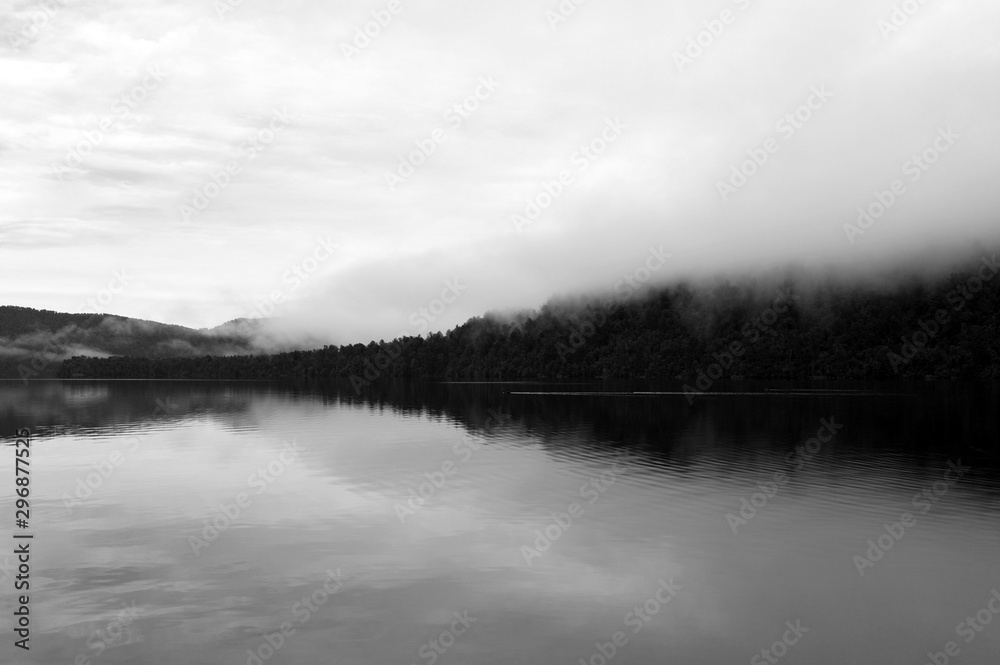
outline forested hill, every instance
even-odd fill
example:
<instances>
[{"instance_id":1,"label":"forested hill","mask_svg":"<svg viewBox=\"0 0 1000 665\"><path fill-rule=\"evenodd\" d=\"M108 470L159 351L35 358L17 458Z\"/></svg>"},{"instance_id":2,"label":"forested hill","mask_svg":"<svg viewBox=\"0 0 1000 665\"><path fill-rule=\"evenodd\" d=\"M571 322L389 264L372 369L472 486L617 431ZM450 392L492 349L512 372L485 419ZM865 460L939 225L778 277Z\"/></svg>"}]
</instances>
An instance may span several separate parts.
<instances>
[{"instance_id":1,"label":"forested hill","mask_svg":"<svg viewBox=\"0 0 1000 665\"><path fill-rule=\"evenodd\" d=\"M263 379L286 377L350 376L357 387L382 377L457 379L570 378L681 378L692 381L722 378L941 378L1000 379L1000 265L990 256L982 256L960 271L933 282L915 279L894 288L849 286L842 280L800 287L790 282L767 288L723 283L711 288L697 290L684 284L650 290L639 296L551 304L512 319L490 316L473 319L447 332L392 340L270 355L155 359L134 357L91 358L73 357L59 369L62 377Z\"/></svg>"},{"instance_id":2,"label":"forested hill","mask_svg":"<svg viewBox=\"0 0 1000 665\"><path fill-rule=\"evenodd\" d=\"M180 326L105 314L72 314L21 307L0 306L0 378L30 378L54 376L62 359L78 354L93 356L124 355L140 355L154 357L168 357L253 352L252 331L238 320L210 330L196 330Z\"/></svg>"}]
</instances>

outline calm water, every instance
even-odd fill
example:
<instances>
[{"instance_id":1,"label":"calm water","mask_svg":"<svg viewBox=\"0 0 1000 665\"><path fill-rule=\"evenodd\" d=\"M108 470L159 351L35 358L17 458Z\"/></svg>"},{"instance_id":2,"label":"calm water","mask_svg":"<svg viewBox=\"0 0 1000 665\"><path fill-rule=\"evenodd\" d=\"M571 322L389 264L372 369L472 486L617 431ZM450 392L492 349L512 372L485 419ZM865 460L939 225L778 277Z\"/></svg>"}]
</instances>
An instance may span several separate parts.
<instances>
[{"instance_id":1,"label":"calm water","mask_svg":"<svg viewBox=\"0 0 1000 665\"><path fill-rule=\"evenodd\" d=\"M999 662L1000 623L1000 389L996 386L826 384L867 393L714 395L689 404L679 395L604 396L504 394L508 391L656 390L661 385L391 384L358 397L348 383L286 387L253 382L0 382L2 552L12 551L14 429L32 431L31 652L12 648L13 556L0 554L4 627L2 663L370 663L374 664L637 663L922 664L953 641L951 661L974 665ZM740 383L723 389L753 393L778 384Z\"/></svg>"}]
</instances>

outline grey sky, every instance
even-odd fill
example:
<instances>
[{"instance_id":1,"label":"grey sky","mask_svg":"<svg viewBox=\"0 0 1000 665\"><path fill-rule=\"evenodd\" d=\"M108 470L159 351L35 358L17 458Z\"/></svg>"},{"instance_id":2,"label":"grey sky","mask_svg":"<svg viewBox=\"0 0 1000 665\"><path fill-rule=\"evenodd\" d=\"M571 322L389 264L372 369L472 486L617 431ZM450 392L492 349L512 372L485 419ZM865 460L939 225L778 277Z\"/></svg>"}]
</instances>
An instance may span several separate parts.
<instances>
[{"instance_id":1,"label":"grey sky","mask_svg":"<svg viewBox=\"0 0 1000 665\"><path fill-rule=\"evenodd\" d=\"M346 342L418 332L411 315L441 297L448 279L463 286L430 328L446 328L487 310L537 306L552 295L611 288L660 245L673 256L656 279L791 262L866 265L920 249L961 245L968 237L996 238L1000 197L1000 5L970 0L898 3L888 2L677 2L627 1L465 3L452 1L294 2L88 2L7 2L0 38L0 268L4 303L75 312L124 269L129 281L101 310L200 328L256 312L255 303L281 293L272 313L333 341ZM886 211L860 234L844 232L861 207L877 211ZM529 201L546 206L533 220ZM369 22L369 43L355 36ZM576 10L556 22L559 6Z\"/></svg>"}]
</instances>

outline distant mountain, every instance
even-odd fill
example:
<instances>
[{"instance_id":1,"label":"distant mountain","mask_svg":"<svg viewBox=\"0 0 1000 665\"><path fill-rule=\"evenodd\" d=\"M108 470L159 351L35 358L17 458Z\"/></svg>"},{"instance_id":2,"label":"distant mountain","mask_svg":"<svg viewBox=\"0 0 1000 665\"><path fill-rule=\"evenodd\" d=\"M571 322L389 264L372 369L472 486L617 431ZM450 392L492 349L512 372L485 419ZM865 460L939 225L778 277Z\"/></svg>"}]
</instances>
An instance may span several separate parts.
<instances>
[{"instance_id":1,"label":"distant mountain","mask_svg":"<svg viewBox=\"0 0 1000 665\"><path fill-rule=\"evenodd\" d=\"M473 318L449 331L376 343L333 346L269 355L171 358L71 358L62 364L60 376L88 378L269 379L289 377L349 377L357 390L380 378L483 379L681 379L686 392L708 391L721 378L846 379L1000 379L1000 264L994 252L964 262L948 275L920 275L918 265L909 277L867 283L810 274L769 283L750 280L734 283L724 280L698 286L682 283L667 287L616 290L615 297L583 297L552 301L536 311Z\"/></svg>"},{"instance_id":2,"label":"distant mountain","mask_svg":"<svg viewBox=\"0 0 1000 665\"><path fill-rule=\"evenodd\" d=\"M216 335L233 335L243 337L250 338L260 333L262 326L260 319L238 318L226 322L213 328L200 328L198 332Z\"/></svg>"},{"instance_id":3,"label":"distant mountain","mask_svg":"<svg viewBox=\"0 0 1000 665\"><path fill-rule=\"evenodd\" d=\"M253 343L260 326L259 320L237 319L211 329L194 330L186 327L106 314L73 314L11 306L0 306L0 378L35 378L54 377L62 360L72 356L141 356L153 358L179 358L209 355L222 356L260 352Z\"/></svg>"},{"instance_id":4,"label":"distant mountain","mask_svg":"<svg viewBox=\"0 0 1000 665\"><path fill-rule=\"evenodd\" d=\"M955 265L949 274L921 275L918 268L882 282L867 282L816 273L762 280L716 280L711 283L616 289L616 294L552 300L539 310L476 317L448 331L376 343L335 346L288 331L273 320L236 319L211 329L200 330L110 315L69 314L18 307L0 307L0 377L272 379L282 377L350 377L360 386L381 377L458 379L541 378L660 378L689 380L701 391L718 378L915 378L1000 379L1000 263L990 251Z\"/></svg>"}]
</instances>

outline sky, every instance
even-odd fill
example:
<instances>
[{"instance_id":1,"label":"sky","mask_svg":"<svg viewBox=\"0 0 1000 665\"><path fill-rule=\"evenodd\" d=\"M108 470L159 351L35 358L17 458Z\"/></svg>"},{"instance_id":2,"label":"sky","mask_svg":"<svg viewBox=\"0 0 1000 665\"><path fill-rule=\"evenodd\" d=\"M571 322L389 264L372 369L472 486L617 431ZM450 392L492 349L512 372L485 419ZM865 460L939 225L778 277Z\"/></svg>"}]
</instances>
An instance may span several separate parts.
<instances>
[{"instance_id":1,"label":"sky","mask_svg":"<svg viewBox=\"0 0 1000 665\"><path fill-rule=\"evenodd\" d=\"M266 317L338 344L446 329L485 312L537 307L553 296L610 289L627 274L656 281L789 264L857 269L998 236L1000 192L1000 5L976 0L794 2L790 1L508 0L503 3L395 0L355 2L204 0L200 2L33 0L2 3L0 49L0 303L71 312L98 311L201 328L248 316Z\"/></svg>"}]
</instances>

